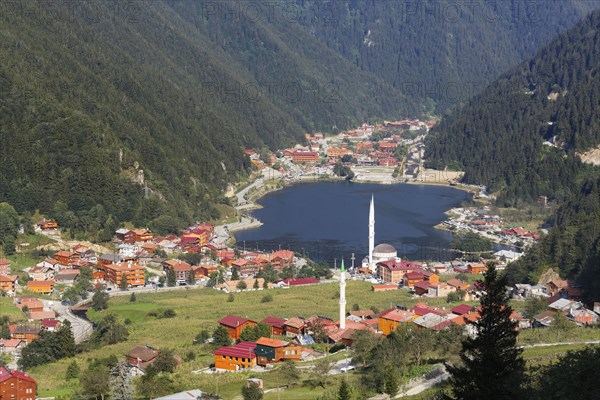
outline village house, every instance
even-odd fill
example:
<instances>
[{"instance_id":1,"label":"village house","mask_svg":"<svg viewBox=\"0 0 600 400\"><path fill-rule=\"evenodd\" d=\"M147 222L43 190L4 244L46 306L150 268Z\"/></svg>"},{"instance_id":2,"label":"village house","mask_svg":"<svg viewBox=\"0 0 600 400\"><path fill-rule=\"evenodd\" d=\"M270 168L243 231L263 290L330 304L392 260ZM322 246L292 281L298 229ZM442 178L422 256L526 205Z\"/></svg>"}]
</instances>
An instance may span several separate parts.
<instances>
[{"instance_id":1,"label":"village house","mask_svg":"<svg viewBox=\"0 0 600 400\"><path fill-rule=\"evenodd\" d=\"M102 269L105 274L105 280L120 287L123 276L124 274L128 286L143 286L145 283L145 271L144 267L140 266L138 262L120 262L120 263L104 265Z\"/></svg>"},{"instance_id":2,"label":"village house","mask_svg":"<svg viewBox=\"0 0 600 400\"><path fill-rule=\"evenodd\" d=\"M429 295L429 293L430 283L426 281L419 281L413 285L413 289L414 289L416 295L421 296L425 295Z\"/></svg>"},{"instance_id":3,"label":"village house","mask_svg":"<svg viewBox=\"0 0 600 400\"><path fill-rule=\"evenodd\" d=\"M297 317L293 317L285 321L284 328L285 336L291 337L295 337L297 335L301 335L305 333L305 327L306 329L305 323L302 319Z\"/></svg>"},{"instance_id":4,"label":"village house","mask_svg":"<svg viewBox=\"0 0 600 400\"><path fill-rule=\"evenodd\" d=\"M187 281L193 272L192 266L186 262L179 260L168 260L163 262L163 268L165 272L172 270L174 271L176 280L181 282L183 281Z\"/></svg>"},{"instance_id":5,"label":"village house","mask_svg":"<svg viewBox=\"0 0 600 400\"><path fill-rule=\"evenodd\" d=\"M253 342L249 342L241 342L233 346L223 346L213 352L214 356L214 362L215 368L220 369L234 371L243 369L252 368L257 365L257 358L254 351L257 346L257 344Z\"/></svg>"},{"instance_id":6,"label":"village house","mask_svg":"<svg viewBox=\"0 0 600 400\"><path fill-rule=\"evenodd\" d=\"M377 276L385 282L390 283L399 283L403 281L406 274L411 273L417 270L421 270L422 264L415 262L389 260L377 263Z\"/></svg>"},{"instance_id":7,"label":"village house","mask_svg":"<svg viewBox=\"0 0 600 400\"><path fill-rule=\"evenodd\" d=\"M47 280L51 280L54 276L55 272L53 268L40 266L34 266L36 267L31 267L28 272L29 278L30 276L32 280L41 280L39 281Z\"/></svg>"},{"instance_id":8,"label":"village house","mask_svg":"<svg viewBox=\"0 0 600 400\"><path fill-rule=\"evenodd\" d=\"M247 276L257 274L260 269L259 264L255 260L251 260L240 258L232 262L231 267L237 269L238 273L242 275L246 275Z\"/></svg>"},{"instance_id":9,"label":"village house","mask_svg":"<svg viewBox=\"0 0 600 400\"><path fill-rule=\"evenodd\" d=\"M558 295L560 291L568 287L569 285L567 281L565 280L556 279L551 281L546 284L547 292L550 296Z\"/></svg>"},{"instance_id":10,"label":"village house","mask_svg":"<svg viewBox=\"0 0 600 400\"><path fill-rule=\"evenodd\" d=\"M445 297L450 293L456 291L456 289L446 283L441 282L437 282L439 283L430 284L428 288L428 295L431 297Z\"/></svg>"},{"instance_id":11,"label":"village house","mask_svg":"<svg viewBox=\"0 0 600 400\"><path fill-rule=\"evenodd\" d=\"M76 269L65 269L57 273L54 278L57 283L68 284L74 284L80 274L80 270Z\"/></svg>"},{"instance_id":12,"label":"village house","mask_svg":"<svg viewBox=\"0 0 600 400\"><path fill-rule=\"evenodd\" d=\"M52 220L46 220L39 222L37 225L41 231L50 231L58 229L58 224L56 221Z\"/></svg>"},{"instance_id":13,"label":"village house","mask_svg":"<svg viewBox=\"0 0 600 400\"><path fill-rule=\"evenodd\" d=\"M57 330L60 327L61 323L60 321L54 318L44 318L46 319L41 319L42 326L43 326L45 330L52 332Z\"/></svg>"},{"instance_id":14,"label":"village house","mask_svg":"<svg viewBox=\"0 0 600 400\"><path fill-rule=\"evenodd\" d=\"M288 342L270 338L261 337L260 339L256 341L256 348L254 349L257 359L257 364L263 366L272 363L289 360L296 361L300 361L302 354L302 347L292 342Z\"/></svg>"},{"instance_id":15,"label":"village house","mask_svg":"<svg viewBox=\"0 0 600 400\"><path fill-rule=\"evenodd\" d=\"M288 278L281 281L282 285L284 286L288 286L292 287L293 286L314 285L319 283L319 279L312 277L309 277L305 278L300 278L294 279Z\"/></svg>"},{"instance_id":16,"label":"village house","mask_svg":"<svg viewBox=\"0 0 600 400\"><path fill-rule=\"evenodd\" d=\"M466 291L468 289L469 285L470 284L461 281L461 280L454 278L452 278L446 282L449 286L453 287L456 290Z\"/></svg>"},{"instance_id":17,"label":"village house","mask_svg":"<svg viewBox=\"0 0 600 400\"><path fill-rule=\"evenodd\" d=\"M372 291L375 292L381 292L385 291L398 290L398 285L396 284L386 284L382 285L373 285L372 287Z\"/></svg>"},{"instance_id":18,"label":"village house","mask_svg":"<svg viewBox=\"0 0 600 400\"><path fill-rule=\"evenodd\" d=\"M5 292L14 292L15 288L18 278L18 276L14 275L0 275L0 291Z\"/></svg>"},{"instance_id":19,"label":"village house","mask_svg":"<svg viewBox=\"0 0 600 400\"><path fill-rule=\"evenodd\" d=\"M28 291L35 293L45 294L49 294L53 292L55 282L53 280L35 281L32 280L27 282L27 287Z\"/></svg>"},{"instance_id":20,"label":"village house","mask_svg":"<svg viewBox=\"0 0 600 400\"><path fill-rule=\"evenodd\" d=\"M151 364L152 364L158 355L159 351L151 346L145 345L147 346L139 346L134 348L125 354L125 361L129 364L138 368L143 371Z\"/></svg>"},{"instance_id":21,"label":"village house","mask_svg":"<svg viewBox=\"0 0 600 400\"><path fill-rule=\"evenodd\" d=\"M346 155L352 155L352 151L344 148L328 147L327 152L328 161L331 162L336 162L341 158Z\"/></svg>"},{"instance_id":22,"label":"village house","mask_svg":"<svg viewBox=\"0 0 600 400\"><path fill-rule=\"evenodd\" d=\"M286 321L286 319L269 316L271 317L267 317L261 321L267 324L271 327L271 336L283 336L284 334L284 329L285 329L284 325Z\"/></svg>"},{"instance_id":23,"label":"village house","mask_svg":"<svg viewBox=\"0 0 600 400\"><path fill-rule=\"evenodd\" d=\"M424 280L425 275L423 270L414 270L413 272L409 272L405 274L404 279L404 286L411 288L417 283Z\"/></svg>"},{"instance_id":24,"label":"village house","mask_svg":"<svg viewBox=\"0 0 600 400\"><path fill-rule=\"evenodd\" d=\"M414 320L413 323L418 326L424 328L430 329L434 331L439 331L448 327L451 323L446 315L440 315L432 312L424 315Z\"/></svg>"},{"instance_id":25,"label":"village house","mask_svg":"<svg viewBox=\"0 0 600 400\"><path fill-rule=\"evenodd\" d=\"M295 151L290 154L293 163L315 163L319 161L319 156L317 152L303 151Z\"/></svg>"},{"instance_id":26,"label":"village house","mask_svg":"<svg viewBox=\"0 0 600 400\"><path fill-rule=\"evenodd\" d=\"M10 354L14 355L19 353L22 348L25 347L26 343L19 339L0 339L0 353Z\"/></svg>"},{"instance_id":27,"label":"village house","mask_svg":"<svg viewBox=\"0 0 600 400\"><path fill-rule=\"evenodd\" d=\"M26 306L28 311L42 311L44 308L43 302L37 298L33 296L23 296L17 298L15 304L18 308L22 310Z\"/></svg>"},{"instance_id":28,"label":"village house","mask_svg":"<svg viewBox=\"0 0 600 400\"><path fill-rule=\"evenodd\" d=\"M396 330L398 326L402 323L408 323L412 321L416 317L414 313L396 308L392 308L387 310L386 310L379 315L378 326L378 330L387 336L392 332Z\"/></svg>"},{"instance_id":29,"label":"village house","mask_svg":"<svg viewBox=\"0 0 600 400\"><path fill-rule=\"evenodd\" d=\"M219 320L218 323L228 329L229 335L235 341L239 340L242 332L246 327L253 327L257 325L255 321L245 318L237 316L231 315L227 315Z\"/></svg>"},{"instance_id":30,"label":"village house","mask_svg":"<svg viewBox=\"0 0 600 400\"><path fill-rule=\"evenodd\" d=\"M43 310L41 311L29 311L27 312L27 316L29 320L36 320L40 321L44 319L53 319L56 317L56 313L54 311L50 310Z\"/></svg>"},{"instance_id":31,"label":"village house","mask_svg":"<svg viewBox=\"0 0 600 400\"><path fill-rule=\"evenodd\" d=\"M484 264L480 263L471 263L467 265L467 269L469 273L474 274L480 274L484 273L488 269Z\"/></svg>"},{"instance_id":32,"label":"village house","mask_svg":"<svg viewBox=\"0 0 600 400\"><path fill-rule=\"evenodd\" d=\"M28 344L35 340L39 338L39 335L43 329L42 325L34 324L20 324L16 325L11 325L9 328L11 332L11 339L17 339L22 340Z\"/></svg>"},{"instance_id":33,"label":"village house","mask_svg":"<svg viewBox=\"0 0 600 400\"><path fill-rule=\"evenodd\" d=\"M53 258L57 260L60 265L65 266L69 266L74 263L80 259L80 255L76 253L68 251L64 251L63 250L56 252L53 256Z\"/></svg>"},{"instance_id":34,"label":"village house","mask_svg":"<svg viewBox=\"0 0 600 400\"><path fill-rule=\"evenodd\" d=\"M454 315L462 316L468 314L473 308L473 307L466 304L461 304L461 305L454 307L451 309L451 313L456 314Z\"/></svg>"},{"instance_id":35,"label":"village house","mask_svg":"<svg viewBox=\"0 0 600 400\"><path fill-rule=\"evenodd\" d=\"M133 229L133 233L135 234L134 241L133 243L142 243L151 242L153 239L153 234L150 230L146 229Z\"/></svg>"},{"instance_id":36,"label":"village house","mask_svg":"<svg viewBox=\"0 0 600 400\"><path fill-rule=\"evenodd\" d=\"M13 400L36 400L36 381L31 377L25 373L20 371L10 369L6 367L0 367L0 399Z\"/></svg>"}]
</instances>

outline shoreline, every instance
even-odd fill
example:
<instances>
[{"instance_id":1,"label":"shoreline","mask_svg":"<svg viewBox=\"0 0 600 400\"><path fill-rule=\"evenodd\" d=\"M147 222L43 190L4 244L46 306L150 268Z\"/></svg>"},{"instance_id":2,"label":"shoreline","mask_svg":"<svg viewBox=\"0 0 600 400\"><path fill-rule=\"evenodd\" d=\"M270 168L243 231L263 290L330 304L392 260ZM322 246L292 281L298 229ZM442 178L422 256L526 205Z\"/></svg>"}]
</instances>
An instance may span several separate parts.
<instances>
[{"instance_id":1,"label":"shoreline","mask_svg":"<svg viewBox=\"0 0 600 400\"><path fill-rule=\"evenodd\" d=\"M245 213L254 210L264 208L258 201L269 194L297 184L329 182L341 182L347 180L343 177L337 177L329 175L316 175L304 175L299 179L291 181L284 181L283 185L279 187L280 178L276 178L261 182L261 185L253 191L249 190L247 194L248 197L245 204L235 207L239 219L234 223L215 225L215 231L220 230L225 234L219 235L227 237L221 242L232 246L237 242L234 233L246 230L258 228L264 224L261 221ZM474 195L474 187L459 184L454 186L451 185L447 182L421 182L413 180L405 181L396 180L392 180L352 180L351 183L362 184L393 185L400 184L423 185L447 187L451 187L468 193ZM434 229L443 230L454 234L455 232L444 227L445 220L433 226ZM256 180L229 197L234 199L238 194L256 183L263 178L258 177ZM445 212L446 216L453 209L451 208ZM276 185L267 185L270 183L276 183Z\"/></svg>"}]
</instances>

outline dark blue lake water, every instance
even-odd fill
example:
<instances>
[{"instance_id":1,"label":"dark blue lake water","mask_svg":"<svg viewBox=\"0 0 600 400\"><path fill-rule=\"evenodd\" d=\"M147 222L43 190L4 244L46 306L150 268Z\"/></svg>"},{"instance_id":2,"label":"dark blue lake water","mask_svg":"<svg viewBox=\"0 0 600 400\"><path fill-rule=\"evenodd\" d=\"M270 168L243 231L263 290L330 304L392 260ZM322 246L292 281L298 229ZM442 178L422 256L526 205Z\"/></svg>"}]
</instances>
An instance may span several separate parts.
<instances>
[{"instance_id":1,"label":"dark blue lake water","mask_svg":"<svg viewBox=\"0 0 600 400\"><path fill-rule=\"evenodd\" d=\"M446 218L444 212L470 199L469 193L450 187L406 184L386 185L338 182L298 184L270 194L258 201L264 208L252 211L252 215L264 223L260 228L239 232L235 235L239 246L248 249L270 250L284 248L307 254L311 259L332 261L343 256L349 266L351 253L355 253L357 267L368 251L368 219L371 194L375 196L375 244L388 243L394 246L402 258L412 260L449 260L453 256L448 250L452 235L448 232L435 229L434 226Z\"/></svg>"}]
</instances>

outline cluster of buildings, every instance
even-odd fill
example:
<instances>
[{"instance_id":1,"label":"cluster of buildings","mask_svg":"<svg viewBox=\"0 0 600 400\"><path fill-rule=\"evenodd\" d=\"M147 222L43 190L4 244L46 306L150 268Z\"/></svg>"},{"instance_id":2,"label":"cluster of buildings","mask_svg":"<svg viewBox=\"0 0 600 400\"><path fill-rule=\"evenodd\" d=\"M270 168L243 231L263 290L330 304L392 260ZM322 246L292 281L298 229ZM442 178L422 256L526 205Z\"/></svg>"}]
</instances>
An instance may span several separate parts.
<instances>
[{"instance_id":1,"label":"cluster of buildings","mask_svg":"<svg viewBox=\"0 0 600 400\"><path fill-rule=\"evenodd\" d=\"M515 245L521 242L523 246L528 246L539 240L547 231L543 229L539 231L529 231L519 226L507 227L508 223L502 220L499 215L491 214L488 206L481 208L472 208L474 207L452 209L452 213L459 215L456 217L452 217L443 222L444 226L452 230L459 231L468 231L477 233L494 241L511 245Z\"/></svg>"}]
</instances>

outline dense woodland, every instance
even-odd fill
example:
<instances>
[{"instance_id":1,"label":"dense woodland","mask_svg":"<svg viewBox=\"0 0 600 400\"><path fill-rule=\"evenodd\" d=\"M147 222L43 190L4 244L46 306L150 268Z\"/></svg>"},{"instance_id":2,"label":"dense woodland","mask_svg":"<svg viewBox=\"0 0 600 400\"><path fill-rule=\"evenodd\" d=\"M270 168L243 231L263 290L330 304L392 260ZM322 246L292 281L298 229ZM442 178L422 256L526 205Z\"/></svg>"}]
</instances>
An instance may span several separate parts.
<instances>
[{"instance_id":1,"label":"dense woodland","mask_svg":"<svg viewBox=\"0 0 600 400\"><path fill-rule=\"evenodd\" d=\"M598 169L583 164L574 153L588 150L600 143L600 77L597 70L600 60L600 11L596 11L570 30L560 35L547 46L538 51L535 57L504 75L467 104L445 117L428 138L426 153L430 166L441 169L448 168L464 169L465 173L463 180L468 183L484 184L494 192L499 191L498 205L509 206L519 205L521 201L531 202L542 194L551 199L563 200L578 189L583 180ZM543 145L544 141L555 145Z\"/></svg>"},{"instance_id":2,"label":"dense woodland","mask_svg":"<svg viewBox=\"0 0 600 400\"><path fill-rule=\"evenodd\" d=\"M478 93L490 82L512 67L535 54L536 50L550 41L560 32L571 27L598 5L592 1L559 1L535 2L523 0L489 1L458 1L448 2L433 0L418 1L344 0L295 0L303 12L294 11L298 21L316 36L364 71L372 72L407 95L419 98L426 110L441 113Z\"/></svg>"},{"instance_id":3,"label":"dense woodland","mask_svg":"<svg viewBox=\"0 0 600 400\"><path fill-rule=\"evenodd\" d=\"M126 3L86 2L70 6L68 2L45 3L32 1L4 4L0 19L4 28L0 34L0 137L2 144L0 170L0 200L10 203L20 213L38 210L59 220L62 225L80 231L88 231L87 220L101 218L99 230L127 221L165 231L174 230L195 219L216 218L214 204L225 201L221 195L227 184L249 174L250 163L243 153L244 147L277 148L300 141L304 131L350 127L360 121L361 115L387 117L416 114L416 106L372 75L363 72L306 33L299 26L260 20L246 23L222 21L219 16L203 15L193 2L130 2Z\"/></svg>"}]
</instances>

